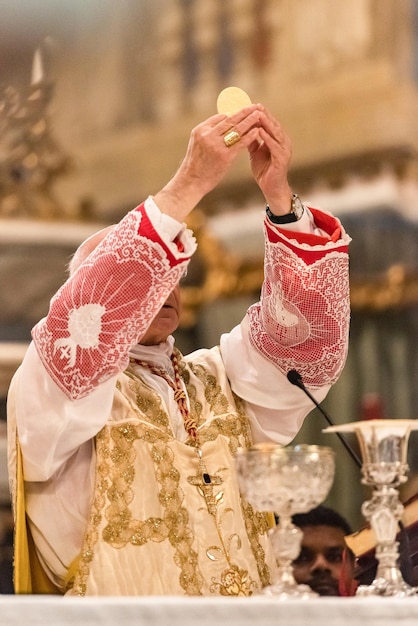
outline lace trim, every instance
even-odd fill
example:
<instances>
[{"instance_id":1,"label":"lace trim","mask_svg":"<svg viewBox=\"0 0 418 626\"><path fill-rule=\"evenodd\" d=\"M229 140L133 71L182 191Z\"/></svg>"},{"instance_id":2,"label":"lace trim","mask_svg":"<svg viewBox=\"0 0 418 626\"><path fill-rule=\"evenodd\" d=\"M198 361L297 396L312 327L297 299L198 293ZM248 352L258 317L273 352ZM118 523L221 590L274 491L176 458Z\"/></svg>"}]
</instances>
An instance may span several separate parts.
<instances>
[{"instance_id":1,"label":"lace trim","mask_svg":"<svg viewBox=\"0 0 418 626\"><path fill-rule=\"evenodd\" d=\"M84 397L102 382L124 370L128 363L129 348L136 343L146 330L163 302L179 281L189 260L171 266L164 247L154 231L155 241L140 234L142 229L147 232L151 229L146 215L139 210L130 212L96 249L74 275L61 288L52 301L48 317L34 328L33 337L44 366L57 384L72 399Z\"/></svg>"},{"instance_id":2,"label":"lace trim","mask_svg":"<svg viewBox=\"0 0 418 626\"><path fill-rule=\"evenodd\" d=\"M266 279L263 286L261 302L249 308L250 340L256 349L268 360L273 363L285 374L292 369L297 369L301 374L305 383L317 388L336 381L344 364L347 352L350 311L348 279L348 259L346 254L334 252L308 266L295 254L284 245L267 246L265 268Z\"/></svg>"}]
</instances>

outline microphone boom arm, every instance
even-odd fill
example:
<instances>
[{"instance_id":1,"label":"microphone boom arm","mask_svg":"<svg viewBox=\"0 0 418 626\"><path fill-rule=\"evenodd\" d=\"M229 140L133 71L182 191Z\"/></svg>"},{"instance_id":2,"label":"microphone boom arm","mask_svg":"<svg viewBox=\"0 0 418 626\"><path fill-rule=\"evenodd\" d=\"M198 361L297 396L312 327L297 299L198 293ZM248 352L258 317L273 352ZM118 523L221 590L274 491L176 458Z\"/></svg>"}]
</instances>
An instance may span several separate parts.
<instances>
[{"instance_id":1,"label":"microphone boom arm","mask_svg":"<svg viewBox=\"0 0 418 626\"><path fill-rule=\"evenodd\" d=\"M299 387L310 399L313 403L318 409L326 420L330 426L335 426L335 424L329 415L321 406L314 397L305 386L302 380L301 376L297 370L291 370L287 373L287 377L290 383L294 385ZM355 452L347 442L343 436L340 432L336 432L337 435L345 448L358 467L361 469L362 465L362 462Z\"/></svg>"}]
</instances>

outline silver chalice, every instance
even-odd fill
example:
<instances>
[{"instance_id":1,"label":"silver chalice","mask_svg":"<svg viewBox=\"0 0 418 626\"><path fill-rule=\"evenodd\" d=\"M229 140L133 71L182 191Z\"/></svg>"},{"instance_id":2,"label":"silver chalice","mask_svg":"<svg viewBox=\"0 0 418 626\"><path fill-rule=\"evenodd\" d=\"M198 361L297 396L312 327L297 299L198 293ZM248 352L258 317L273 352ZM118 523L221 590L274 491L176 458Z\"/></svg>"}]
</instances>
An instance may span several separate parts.
<instances>
[{"instance_id":1,"label":"silver chalice","mask_svg":"<svg viewBox=\"0 0 418 626\"><path fill-rule=\"evenodd\" d=\"M317 506L326 498L333 483L335 468L334 452L330 447L312 445L282 446L270 443L262 443L249 448L239 450L236 456L236 463L240 490L245 499L259 512L274 512L279 518L278 524L269 531L272 544L277 563L277 571L272 584L263 588L262 594L282 598L297 597L302 598L317 597L316 593L311 590L309 586L297 584L293 575L292 562L299 556L303 532L293 524L291 518L293 514L307 512Z\"/></svg>"},{"instance_id":2,"label":"silver chalice","mask_svg":"<svg viewBox=\"0 0 418 626\"><path fill-rule=\"evenodd\" d=\"M374 595L394 597L415 596L418 588L411 586L404 580L398 564L399 558L399 544L396 539L404 508L399 498L398 489L399 485L406 482L409 469L407 462L407 451L410 432L418 429L418 422L414 420L390 419L373 419L332 426L325 429L324 432L353 432L357 435L362 457L362 482L373 487L372 498L362 504L362 513L370 525L376 540L376 549L375 554L378 564L375 578L370 585L360 585L355 595L366 596Z\"/></svg>"}]
</instances>

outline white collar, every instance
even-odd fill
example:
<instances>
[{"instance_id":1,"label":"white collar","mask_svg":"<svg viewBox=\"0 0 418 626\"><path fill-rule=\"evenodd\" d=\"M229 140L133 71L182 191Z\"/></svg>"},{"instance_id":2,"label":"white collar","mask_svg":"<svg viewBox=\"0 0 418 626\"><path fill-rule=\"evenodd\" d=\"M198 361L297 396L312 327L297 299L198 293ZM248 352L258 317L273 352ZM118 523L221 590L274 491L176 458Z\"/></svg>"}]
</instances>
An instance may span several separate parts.
<instances>
[{"instance_id":1,"label":"white collar","mask_svg":"<svg viewBox=\"0 0 418 626\"><path fill-rule=\"evenodd\" d=\"M174 346L174 337L170 335L165 342L154 345L147 345L137 344L131 347L129 355L132 358L145 361L159 367L166 369L171 369L171 356Z\"/></svg>"}]
</instances>

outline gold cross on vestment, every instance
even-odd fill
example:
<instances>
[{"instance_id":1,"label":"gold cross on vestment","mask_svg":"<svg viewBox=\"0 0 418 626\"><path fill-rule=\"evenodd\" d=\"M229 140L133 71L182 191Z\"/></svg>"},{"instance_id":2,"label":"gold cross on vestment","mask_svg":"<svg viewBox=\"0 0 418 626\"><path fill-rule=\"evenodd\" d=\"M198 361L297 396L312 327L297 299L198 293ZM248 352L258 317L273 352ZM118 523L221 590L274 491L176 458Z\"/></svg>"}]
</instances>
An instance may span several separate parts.
<instances>
[{"instance_id":1,"label":"gold cross on vestment","mask_svg":"<svg viewBox=\"0 0 418 626\"><path fill-rule=\"evenodd\" d=\"M186 479L191 485L196 486L199 493L205 500L209 513L214 516L216 515L217 505L223 498L223 492L221 491L214 495L213 487L222 484L223 480L220 476L211 476L207 471L203 471L194 476L190 476Z\"/></svg>"}]
</instances>

